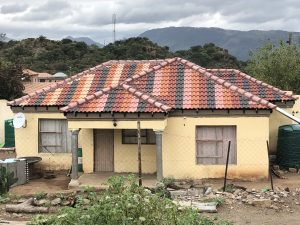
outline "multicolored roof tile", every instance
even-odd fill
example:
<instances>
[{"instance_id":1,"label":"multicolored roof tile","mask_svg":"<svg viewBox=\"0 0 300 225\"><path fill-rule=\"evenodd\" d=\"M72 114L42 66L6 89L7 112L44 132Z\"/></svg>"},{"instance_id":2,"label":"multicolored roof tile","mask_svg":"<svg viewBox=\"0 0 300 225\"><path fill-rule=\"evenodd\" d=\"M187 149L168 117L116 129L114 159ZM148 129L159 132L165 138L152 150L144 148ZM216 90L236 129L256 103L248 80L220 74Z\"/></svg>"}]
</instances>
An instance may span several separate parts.
<instances>
[{"instance_id":1,"label":"multicolored roof tile","mask_svg":"<svg viewBox=\"0 0 300 225\"><path fill-rule=\"evenodd\" d=\"M174 59L135 61L137 60L113 61L109 61L72 77L13 101L8 105L17 106L60 106L62 112L166 112L178 109L258 109L275 108L274 102L279 101L293 101L296 99L290 94L253 78L237 70L229 69L206 69L188 61L180 58L172 58Z\"/></svg>"}]
</instances>

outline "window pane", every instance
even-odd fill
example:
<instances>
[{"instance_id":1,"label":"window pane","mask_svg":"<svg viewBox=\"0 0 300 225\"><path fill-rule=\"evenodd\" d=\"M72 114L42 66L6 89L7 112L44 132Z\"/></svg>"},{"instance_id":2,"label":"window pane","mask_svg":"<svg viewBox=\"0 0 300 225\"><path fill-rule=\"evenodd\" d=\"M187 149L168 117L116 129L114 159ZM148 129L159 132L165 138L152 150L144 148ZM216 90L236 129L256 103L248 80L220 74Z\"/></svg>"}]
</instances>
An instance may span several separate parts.
<instances>
[{"instance_id":1,"label":"window pane","mask_svg":"<svg viewBox=\"0 0 300 225\"><path fill-rule=\"evenodd\" d=\"M122 130L122 143L125 144L137 144L137 129L125 129L127 130ZM153 130L142 129L141 132L141 143L144 144L155 144L155 135L153 131Z\"/></svg>"},{"instance_id":2,"label":"window pane","mask_svg":"<svg viewBox=\"0 0 300 225\"><path fill-rule=\"evenodd\" d=\"M71 133L67 128L67 121L65 120L56 120L46 119L43 119L39 120L39 152L45 152L58 153L71 152Z\"/></svg>"},{"instance_id":3,"label":"window pane","mask_svg":"<svg viewBox=\"0 0 300 225\"><path fill-rule=\"evenodd\" d=\"M199 164L226 164L227 149L229 139L231 142L231 147L229 159L229 163L236 164L236 126L201 126L196 128L196 163Z\"/></svg>"}]
</instances>

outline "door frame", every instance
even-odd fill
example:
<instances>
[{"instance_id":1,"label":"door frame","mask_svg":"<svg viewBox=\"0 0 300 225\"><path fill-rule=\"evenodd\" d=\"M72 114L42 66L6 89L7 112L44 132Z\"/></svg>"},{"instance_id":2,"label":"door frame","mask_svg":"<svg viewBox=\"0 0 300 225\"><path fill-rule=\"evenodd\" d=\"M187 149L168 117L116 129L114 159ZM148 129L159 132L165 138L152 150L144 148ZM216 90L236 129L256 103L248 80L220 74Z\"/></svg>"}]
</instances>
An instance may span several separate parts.
<instances>
[{"instance_id":1,"label":"door frame","mask_svg":"<svg viewBox=\"0 0 300 225\"><path fill-rule=\"evenodd\" d=\"M115 172L115 168L114 153L114 149L115 151L114 146L115 148L114 143L115 136L114 138L115 132L115 130L113 129L93 129L93 143L94 141L93 146L93 172L107 172L105 171L95 171L95 159L96 151L97 141L96 134L97 130L112 130L113 134L113 139L112 148L113 146L112 159L113 164L112 167L112 171L110 172Z\"/></svg>"}]
</instances>

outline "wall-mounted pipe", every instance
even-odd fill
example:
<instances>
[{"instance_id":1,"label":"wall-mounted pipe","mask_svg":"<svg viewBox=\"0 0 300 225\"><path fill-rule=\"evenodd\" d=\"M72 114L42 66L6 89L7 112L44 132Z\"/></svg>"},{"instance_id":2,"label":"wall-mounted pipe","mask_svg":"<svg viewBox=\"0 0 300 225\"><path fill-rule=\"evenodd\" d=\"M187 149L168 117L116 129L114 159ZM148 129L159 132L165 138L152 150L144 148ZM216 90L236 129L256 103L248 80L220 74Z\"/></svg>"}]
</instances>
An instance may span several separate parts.
<instances>
[{"instance_id":1,"label":"wall-mounted pipe","mask_svg":"<svg viewBox=\"0 0 300 225\"><path fill-rule=\"evenodd\" d=\"M296 117L282 109L278 107L276 107L276 110L283 115L300 124L300 119Z\"/></svg>"}]
</instances>

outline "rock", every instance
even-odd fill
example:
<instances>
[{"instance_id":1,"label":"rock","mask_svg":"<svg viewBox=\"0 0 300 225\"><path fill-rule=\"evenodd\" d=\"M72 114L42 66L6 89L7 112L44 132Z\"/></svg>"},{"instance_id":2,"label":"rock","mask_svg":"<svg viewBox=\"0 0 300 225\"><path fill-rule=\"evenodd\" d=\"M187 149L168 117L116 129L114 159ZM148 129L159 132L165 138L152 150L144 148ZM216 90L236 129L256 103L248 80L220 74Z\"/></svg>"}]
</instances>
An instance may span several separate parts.
<instances>
[{"instance_id":1,"label":"rock","mask_svg":"<svg viewBox=\"0 0 300 225\"><path fill-rule=\"evenodd\" d=\"M60 205L62 201L61 198L55 198L55 199L51 201L51 205L54 206Z\"/></svg>"},{"instance_id":2,"label":"rock","mask_svg":"<svg viewBox=\"0 0 300 225\"><path fill-rule=\"evenodd\" d=\"M62 201L61 205L63 206L67 206L71 205L71 202L67 200L63 200L65 201Z\"/></svg>"},{"instance_id":3,"label":"rock","mask_svg":"<svg viewBox=\"0 0 300 225\"><path fill-rule=\"evenodd\" d=\"M273 202L269 199L256 199L252 201L252 205L255 206L266 208L267 208L271 207L272 203Z\"/></svg>"},{"instance_id":4,"label":"rock","mask_svg":"<svg viewBox=\"0 0 300 225\"><path fill-rule=\"evenodd\" d=\"M205 192L204 195L208 195L212 193L212 191L213 191L211 187L208 187Z\"/></svg>"},{"instance_id":5,"label":"rock","mask_svg":"<svg viewBox=\"0 0 300 225\"><path fill-rule=\"evenodd\" d=\"M183 196L187 195L187 191L185 190L176 190L174 191L170 191L171 197L173 198L174 197Z\"/></svg>"},{"instance_id":6,"label":"rock","mask_svg":"<svg viewBox=\"0 0 300 225\"><path fill-rule=\"evenodd\" d=\"M34 200L34 205L38 206L42 206L47 204L48 203L50 202L46 199L41 199L39 200Z\"/></svg>"},{"instance_id":7,"label":"rock","mask_svg":"<svg viewBox=\"0 0 300 225\"><path fill-rule=\"evenodd\" d=\"M289 192L290 192L290 190L287 186L284 190L284 191Z\"/></svg>"},{"instance_id":8,"label":"rock","mask_svg":"<svg viewBox=\"0 0 300 225\"><path fill-rule=\"evenodd\" d=\"M280 169L279 165L274 165L272 166L274 170L280 170Z\"/></svg>"},{"instance_id":9,"label":"rock","mask_svg":"<svg viewBox=\"0 0 300 225\"><path fill-rule=\"evenodd\" d=\"M271 205L270 208L277 210L279 210L279 207L275 206L276 205Z\"/></svg>"},{"instance_id":10,"label":"rock","mask_svg":"<svg viewBox=\"0 0 300 225\"><path fill-rule=\"evenodd\" d=\"M200 212L208 212L213 213L217 212L216 205L217 204L213 202L203 203L199 202L183 201L172 201L176 204L182 208L191 207L196 210Z\"/></svg>"},{"instance_id":11,"label":"rock","mask_svg":"<svg viewBox=\"0 0 300 225\"><path fill-rule=\"evenodd\" d=\"M83 200L83 205L87 205L90 204L90 200L85 198Z\"/></svg>"},{"instance_id":12,"label":"rock","mask_svg":"<svg viewBox=\"0 0 300 225\"><path fill-rule=\"evenodd\" d=\"M289 168L288 171L292 173L297 173L297 169L295 168Z\"/></svg>"}]
</instances>

